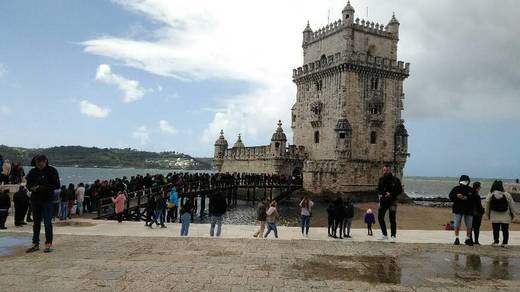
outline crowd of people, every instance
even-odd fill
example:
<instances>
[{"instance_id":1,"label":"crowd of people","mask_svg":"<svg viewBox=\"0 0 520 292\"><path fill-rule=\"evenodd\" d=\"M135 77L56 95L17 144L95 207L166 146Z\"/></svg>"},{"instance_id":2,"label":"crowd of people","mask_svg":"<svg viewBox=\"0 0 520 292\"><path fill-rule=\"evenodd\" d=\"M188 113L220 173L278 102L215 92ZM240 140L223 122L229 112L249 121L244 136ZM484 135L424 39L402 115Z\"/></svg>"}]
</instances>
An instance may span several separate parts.
<instances>
[{"instance_id":1,"label":"crowd of people","mask_svg":"<svg viewBox=\"0 0 520 292\"><path fill-rule=\"evenodd\" d=\"M22 226L33 220L33 245L26 252L39 250L39 235L42 221L45 228L45 252L51 252L53 238L52 221L69 219L87 212L95 212L101 199L109 198L114 206L114 212L119 224L123 222L125 214L125 202L140 193L147 196L145 226L151 228L155 225L166 229L165 223L174 223L178 218L181 225L180 236L188 236L190 224L197 210L202 219L206 214L206 194L209 198L208 212L211 236L221 236L223 217L237 199L224 196L224 191L215 190L209 193L201 191L212 186L267 184L286 184L295 183L294 178L274 175L189 173L175 173L125 177L108 180L96 180L93 184L60 185L59 175L56 169L49 165L46 155L36 155L31 163L32 168L25 178L27 187L21 186L13 196L14 208L14 222L16 226ZM453 221L452 225L455 235L454 245L462 244L459 238L462 220L466 228L465 245L479 245L479 235L482 218L490 219L493 230L494 245L499 245L500 230L503 236L501 246L507 246L509 237L509 225L517 212L513 199L509 193L505 192L502 181L495 181L483 204L480 196L481 182L475 182L470 186L470 178L466 175L462 175L457 186L453 188L449 195L452 202ZM390 222L390 240L395 243L397 232L396 216L398 196L404 192L401 181L393 175L391 165L386 165L383 169L383 174L378 183L379 204L377 216L382 235L381 240L389 240L385 220L387 212ZM338 197L327 206L328 224L328 236L334 238L351 238L351 230L355 207L350 198ZM269 201L264 197L258 204L256 218L260 228L252 236L266 238L272 233L278 238L277 222L280 216L277 200ZM302 237L308 237L314 202L307 195L299 202ZM6 229L5 223L11 203L7 190L0 194L0 229ZM367 225L367 236L373 236L372 225L376 223L374 212L369 208L362 217ZM13 178L13 169L8 160L2 161L2 183L6 177ZM179 193L192 195L180 196Z\"/></svg>"},{"instance_id":2,"label":"crowd of people","mask_svg":"<svg viewBox=\"0 0 520 292\"><path fill-rule=\"evenodd\" d=\"M0 155L0 184L17 184L21 183L23 178L25 177L25 173L22 165L20 162L12 163L7 159L4 160L2 155Z\"/></svg>"}]
</instances>

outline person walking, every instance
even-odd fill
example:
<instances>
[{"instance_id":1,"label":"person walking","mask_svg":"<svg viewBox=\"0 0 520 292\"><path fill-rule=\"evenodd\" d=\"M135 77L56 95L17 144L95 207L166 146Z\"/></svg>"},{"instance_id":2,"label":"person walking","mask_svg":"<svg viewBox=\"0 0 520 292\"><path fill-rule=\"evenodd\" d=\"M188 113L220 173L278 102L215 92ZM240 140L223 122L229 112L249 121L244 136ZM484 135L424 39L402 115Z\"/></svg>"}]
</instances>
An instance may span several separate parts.
<instances>
[{"instance_id":1,"label":"person walking","mask_svg":"<svg viewBox=\"0 0 520 292\"><path fill-rule=\"evenodd\" d=\"M479 239L480 229L482 218L485 212L485 210L482 205L481 198L479 193L481 188L481 183L479 182L474 182L472 187L474 193L473 197L474 201L474 209L472 226L473 232L473 244L478 245L480 245Z\"/></svg>"},{"instance_id":2,"label":"person walking","mask_svg":"<svg viewBox=\"0 0 520 292\"><path fill-rule=\"evenodd\" d=\"M267 201L265 197L259 202L257 209L257 217L256 219L260 225L258 230L253 235L255 238L259 236L261 237L263 236L266 224L266 220L267 214L266 215L267 209Z\"/></svg>"},{"instance_id":3,"label":"person walking","mask_svg":"<svg viewBox=\"0 0 520 292\"><path fill-rule=\"evenodd\" d=\"M124 206L126 199L125 193L121 191L119 192L118 192L117 196L111 198L114 205L116 217L118 221L118 223L122 223L123 220Z\"/></svg>"},{"instance_id":4,"label":"person walking","mask_svg":"<svg viewBox=\"0 0 520 292\"><path fill-rule=\"evenodd\" d=\"M372 211L373 210L369 208L366 212L364 218L364 222L367 224L368 236L373 236L372 227L372 226L375 222L375 217Z\"/></svg>"},{"instance_id":5,"label":"person walking","mask_svg":"<svg viewBox=\"0 0 520 292\"><path fill-rule=\"evenodd\" d=\"M60 181L58 171L53 167L49 165L47 157L41 154L34 158L34 166L29 172L26 177L27 187L31 192L31 201L33 216L33 231L32 246L25 251L29 253L39 250L41 222L43 220L45 228L45 247L44 252L48 253L52 251L53 234L52 223L51 219L53 206L52 204L53 190L60 188Z\"/></svg>"},{"instance_id":6,"label":"person walking","mask_svg":"<svg viewBox=\"0 0 520 292\"><path fill-rule=\"evenodd\" d=\"M162 195L162 192L158 192L155 197L155 203L154 222L155 222L157 226L161 225L161 228L166 228L165 224L164 223L164 219L163 214L166 208L166 204L165 200Z\"/></svg>"},{"instance_id":7,"label":"person walking","mask_svg":"<svg viewBox=\"0 0 520 292\"><path fill-rule=\"evenodd\" d=\"M210 198L209 205L209 213L211 225L210 228L210 236L214 236L215 225L217 225L217 230L216 235L217 237L221 235L221 230L222 226L223 216L226 213L228 205L224 197L221 192L217 192Z\"/></svg>"},{"instance_id":8,"label":"person walking","mask_svg":"<svg viewBox=\"0 0 520 292\"><path fill-rule=\"evenodd\" d=\"M464 218L464 221L466 229L466 237L465 244L471 246L473 245L472 236L472 224L473 220L474 204L475 200L473 197L474 193L473 189L469 186L470 182L470 178L466 175L462 175L459 180L459 185L454 187L449 194L449 199L453 202L452 211L453 215L454 227L455 238L454 245L460 245L459 234L462 219Z\"/></svg>"},{"instance_id":9,"label":"person walking","mask_svg":"<svg viewBox=\"0 0 520 292\"><path fill-rule=\"evenodd\" d=\"M148 194L148 197L146 209L146 217L145 226L152 228L153 228L154 219L155 215L155 203L156 205L155 197L151 195L153 194Z\"/></svg>"},{"instance_id":10,"label":"person walking","mask_svg":"<svg viewBox=\"0 0 520 292\"><path fill-rule=\"evenodd\" d=\"M385 165L383 168L383 176L379 179L378 188L379 200L378 219L381 229L382 235L381 240L388 240L387 231L385 220L385 216L387 211L389 212L389 216L391 231L391 241L395 243L397 228L396 218L397 204L397 196L403 193L402 185L400 180L392 174L392 169L390 165Z\"/></svg>"},{"instance_id":11,"label":"person walking","mask_svg":"<svg viewBox=\"0 0 520 292\"><path fill-rule=\"evenodd\" d=\"M501 246L503 247L507 247L509 240L509 226L514 218L515 215L518 211L512 197L509 193L504 191L503 184L499 179L493 182L490 192L486 198L485 216L491 221L493 230L493 238L494 240L492 245L495 246L499 244L500 229L502 231L503 238Z\"/></svg>"},{"instance_id":12,"label":"person walking","mask_svg":"<svg viewBox=\"0 0 520 292\"><path fill-rule=\"evenodd\" d=\"M85 188L83 183L80 183L76 189L75 191L76 203L77 207L76 214L79 214L77 215L82 216L83 215L84 207L85 192Z\"/></svg>"},{"instance_id":13,"label":"person walking","mask_svg":"<svg viewBox=\"0 0 520 292\"><path fill-rule=\"evenodd\" d=\"M276 201L272 201L269 208L266 212L267 231L264 236L264 238L267 238L270 232L274 230L274 234L275 238L278 238L278 234L277 230L276 221L279 216L279 214L277 210L277 203Z\"/></svg>"},{"instance_id":14,"label":"person walking","mask_svg":"<svg viewBox=\"0 0 520 292\"><path fill-rule=\"evenodd\" d=\"M312 208L314 204L315 203L311 200L310 200L308 196L305 196L299 204L299 205L301 209L300 215L301 213L301 230L302 236L304 236L308 237L309 230L310 226L310 220L312 212Z\"/></svg>"},{"instance_id":15,"label":"person walking","mask_svg":"<svg viewBox=\"0 0 520 292\"><path fill-rule=\"evenodd\" d=\"M0 229L4 230L8 228L4 225L7 219L9 210L11 206L11 200L9 194L9 190L3 190L0 194Z\"/></svg>"},{"instance_id":16,"label":"person walking","mask_svg":"<svg viewBox=\"0 0 520 292\"><path fill-rule=\"evenodd\" d=\"M20 186L18 191L13 195L13 200L15 211L14 218L14 222L15 226L20 226L28 224L24 222L25 216L27 212L30 201L29 202L29 197L27 196L27 192L24 186Z\"/></svg>"},{"instance_id":17,"label":"person walking","mask_svg":"<svg viewBox=\"0 0 520 292\"><path fill-rule=\"evenodd\" d=\"M354 206L350 198L347 198L344 204L345 206L344 208L345 212L344 225L343 223L344 229L343 233L345 238L351 238L351 237L350 233L354 215Z\"/></svg>"},{"instance_id":18,"label":"person walking","mask_svg":"<svg viewBox=\"0 0 520 292\"><path fill-rule=\"evenodd\" d=\"M191 220L192 214L194 211L194 206L191 200L192 199L187 199L187 200L182 206L180 211L181 229L181 236L188 236L189 228Z\"/></svg>"}]
</instances>

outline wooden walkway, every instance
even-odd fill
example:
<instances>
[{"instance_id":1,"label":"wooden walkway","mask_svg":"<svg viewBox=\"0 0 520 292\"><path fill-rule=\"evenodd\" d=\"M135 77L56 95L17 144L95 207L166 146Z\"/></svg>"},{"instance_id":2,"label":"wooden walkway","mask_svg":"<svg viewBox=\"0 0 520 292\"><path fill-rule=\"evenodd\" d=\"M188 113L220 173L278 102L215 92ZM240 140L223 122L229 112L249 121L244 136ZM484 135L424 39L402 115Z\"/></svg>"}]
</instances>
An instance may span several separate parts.
<instances>
[{"instance_id":1,"label":"wooden walkway","mask_svg":"<svg viewBox=\"0 0 520 292\"><path fill-rule=\"evenodd\" d=\"M262 183L238 182L231 184L222 184L201 186L200 183L187 185L178 192L179 204L180 202L179 210L187 197L193 200L196 198L207 198L217 192L222 192L227 200L230 208L236 207L238 199L250 202L254 204L259 200L265 197L271 200L279 201L285 199L294 191L302 188L302 184L280 183ZM167 200L169 196L169 192L164 190L169 190L172 185L168 185L155 187L126 194L127 198L125 202L125 212L124 219L136 221L146 220L146 207L150 197L160 194ZM115 219L114 206L110 197L98 199L97 214L97 219Z\"/></svg>"}]
</instances>

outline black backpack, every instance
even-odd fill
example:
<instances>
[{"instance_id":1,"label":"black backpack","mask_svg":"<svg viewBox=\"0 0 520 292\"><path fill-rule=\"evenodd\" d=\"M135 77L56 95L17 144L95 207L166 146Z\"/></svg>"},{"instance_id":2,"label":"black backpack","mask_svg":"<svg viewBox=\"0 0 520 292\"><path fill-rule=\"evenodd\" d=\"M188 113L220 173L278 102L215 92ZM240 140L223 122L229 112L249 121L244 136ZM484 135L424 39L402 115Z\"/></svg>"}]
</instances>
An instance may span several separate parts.
<instances>
[{"instance_id":1,"label":"black backpack","mask_svg":"<svg viewBox=\"0 0 520 292\"><path fill-rule=\"evenodd\" d=\"M504 212L508 210L508 202L504 194L501 199L497 199L494 195L492 195L490 203L490 209L494 211L500 212Z\"/></svg>"}]
</instances>

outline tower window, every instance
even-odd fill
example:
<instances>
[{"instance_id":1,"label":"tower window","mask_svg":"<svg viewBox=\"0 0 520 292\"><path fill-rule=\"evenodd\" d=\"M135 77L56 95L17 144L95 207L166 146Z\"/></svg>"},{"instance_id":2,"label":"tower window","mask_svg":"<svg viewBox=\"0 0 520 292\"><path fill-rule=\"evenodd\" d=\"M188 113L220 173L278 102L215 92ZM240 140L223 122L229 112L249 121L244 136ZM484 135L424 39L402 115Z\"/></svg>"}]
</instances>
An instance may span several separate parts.
<instances>
[{"instance_id":1,"label":"tower window","mask_svg":"<svg viewBox=\"0 0 520 292\"><path fill-rule=\"evenodd\" d=\"M276 148L279 148L280 144L279 142L276 142L275 145Z\"/></svg>"},{"instance_id":2,"label":"tower window","mask_svg":"<svg viewBox=\"0 0 520 292\"><path fill-rule=\"evenodd\" d=\"M376 144L376 132L374 131L373 130L370 134L370 144Z\"/></svg>"},{"instance_id":3,"label":"tower window","mask_svg":"<svg viewBox=\"0 0 520 292\"><path fill-rule=\"evenodd\" d=\"M378 84L379 86L378 82L378 78L371 78L371 87L370 85L371 90L376 90L379 88Z\"/></svg>"},{"instance_id":4,"label":"tower window","mask_svg":"<svg viewBox=\"0 0 520 292\"><path fill-rule=\"evenodd\" d=\"M314 134L314 143L317 143L315 144L319 143L320 136L319 131L316 131Z\"/></svg>"},{"instance_id":5,"label":"tower window","mask_svg":"<svg viewBox=\"0 0 520 292\"><path fill-rule=\"evenodd\" d=\"M339 136L340 139L345 139L346 137L346 133L340 133Z\"/></svg>"},{"instance_id":6,"label":"tower window","mask_svg":"<svg viewBox=\"0 0 520 292\"><path fill-rule=\"evenodd\" d=\"M323 86L323 81L321 80L317 81L316 82L316 89L317 91L321 91Z\"/></svg>"}]
</instances>

